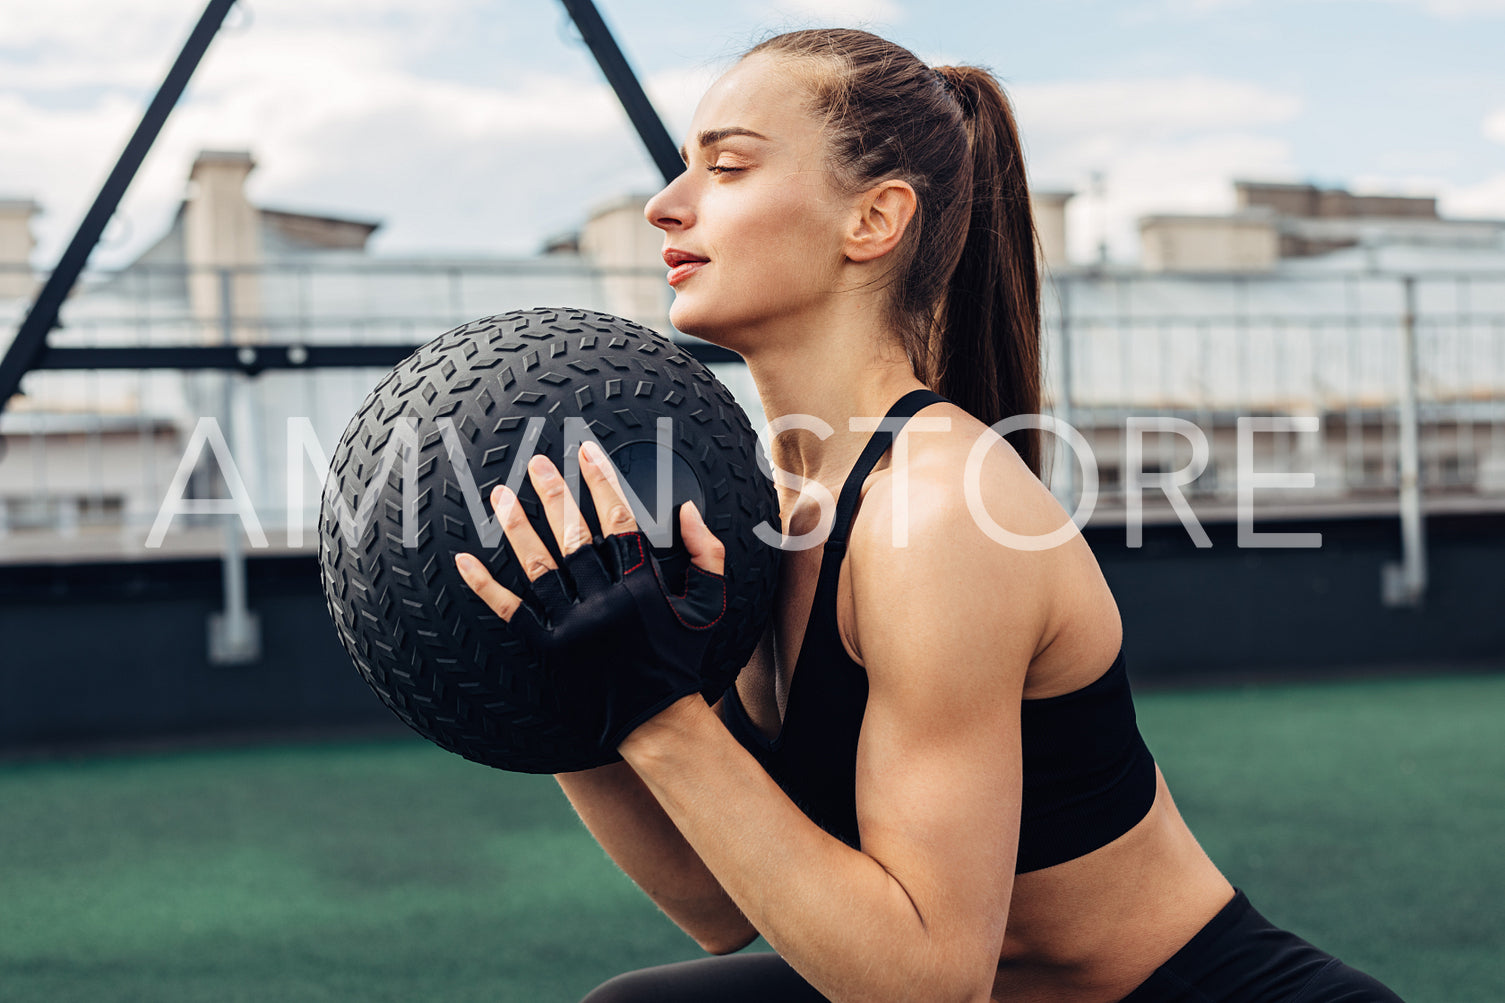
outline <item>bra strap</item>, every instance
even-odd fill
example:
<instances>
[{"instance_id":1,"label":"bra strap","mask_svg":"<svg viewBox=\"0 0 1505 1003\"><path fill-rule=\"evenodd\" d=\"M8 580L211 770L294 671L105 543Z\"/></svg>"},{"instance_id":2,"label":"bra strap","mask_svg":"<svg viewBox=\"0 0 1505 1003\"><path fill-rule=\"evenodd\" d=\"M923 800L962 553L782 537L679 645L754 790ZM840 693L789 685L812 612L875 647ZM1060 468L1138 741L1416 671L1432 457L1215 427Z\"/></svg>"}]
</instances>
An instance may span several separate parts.
<instances>
[{"instance_id":1,"label":"bra strap","mask_svg":"<svg viewBox=\"0 0 1505 1003\"><path fill-rule=\"evenodd\" d=\"M834 685L839 688L849 683L832 681L845 678L847 672L855 672L859 683L865 686L867 677L847 657L839 636L836 607L837 578L844 556L850 525L863 483L868 473L891 444L899 430L878 429L874 431L842 487L830 535L824 544L818 577L805 632L796 660L794 679L804 680L797 684L791 680L791 695L796 687L820 689ZM923 406L947 399L927 388L919 388L900 398L891 408L886 417L907 419ZM791 699L786 709L786 724L797 713L795 701ZM807 665L807 652L816 660ZM813 697L807 692L801 699L807 701Z\"/></svg>"},{"instance_id":2,"label":"bra strap","mask_svg":"<svg viewBox=\"0 0 1505 1003\"><path fill-rule=\"evenodd\" d=\"M846 480L840 494L830 535L824 545L824 551L840 554L845 550L851 520L860 495L861 487L867 475L896 437L901 428L889 432L880 428L873 433ZM933 391L922 387L905 394L888 411L886 418L908 418L924 407L948 399Z\"/></svg>"}]
</instances>

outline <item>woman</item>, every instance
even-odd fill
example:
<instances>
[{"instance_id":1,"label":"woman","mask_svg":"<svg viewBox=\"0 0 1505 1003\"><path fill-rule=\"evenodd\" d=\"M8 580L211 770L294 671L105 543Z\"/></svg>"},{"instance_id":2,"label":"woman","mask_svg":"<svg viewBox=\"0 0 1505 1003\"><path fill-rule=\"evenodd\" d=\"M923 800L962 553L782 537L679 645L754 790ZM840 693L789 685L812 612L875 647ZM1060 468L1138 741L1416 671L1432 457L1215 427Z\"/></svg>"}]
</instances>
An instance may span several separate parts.
<instances>
[{"instance_id":1,"label":"woman","mask_svg":"<svg viewBox=\"0 0 1505 1003\"><path fill-rule=\"evenodd\" d=\"M1038 277L1023 160L1009 103L990 74L974 67L929 68L906 50L862 31L798 31L762 42L710 88L696 111L682 174L647 204L647 219L665 233L674 326L745 357L770 422L800 414L804 424L772 441L781 505L786 539L828 543L785 552L772 631L717 708L693 694L642 712L621 731L620 763L557 778L581 818L617 863L709 953L729 956L761 933L778 953L712 958L626 974L596 989L589 1001L836 1001L1396 1000L1382 985L1263 920L1216 868L1185 825L1134 724L1116 603L1079 533L1057 546L1002 545L1055 532L1069 519L1040 480L1040 440L1028 431L1001 440L988 426L1040 408ZM590 533L552 464L536 456L529 470L565 556L590 543ZM547 550L503 487L492 500L531 583L555 567ZM609 469L582 449L581 467L609 537L637 531ZM687 504L680 525L694 564L710 582L723 572L723 547ZM465 580L509 622L522 602L463 555ZM868 419L909 419L902 438Z\"/></svg>"}]
</instances>

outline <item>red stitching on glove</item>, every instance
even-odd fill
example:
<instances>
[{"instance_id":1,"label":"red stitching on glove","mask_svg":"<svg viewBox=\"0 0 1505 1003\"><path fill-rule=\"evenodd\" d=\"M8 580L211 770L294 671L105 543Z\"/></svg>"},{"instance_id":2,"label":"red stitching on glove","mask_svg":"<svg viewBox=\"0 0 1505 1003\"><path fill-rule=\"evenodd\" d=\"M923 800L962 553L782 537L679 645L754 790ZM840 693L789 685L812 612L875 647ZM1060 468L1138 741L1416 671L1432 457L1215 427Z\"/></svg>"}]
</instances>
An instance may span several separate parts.
<instances>
[{"instance_id":1,"label":"red stitching on glove","mask_svg":"<svg viewBox=\"0 0 1505 1003\"><path fill-rule=\"evenodd\" d=\"M697 571L722 583L722 600L721 609L711 621L703 625L698 625L686 622L670 600L669 604L672 611L678 620L689 629L698 630L704 630L714 626L725 613L727 593L725 585L725 576L710 572L691 563L688 570ZM685 592L680 598L689 595L688 577Z\"/></svg>"},{"instance_id":2,"label":"red stitching on glove","mask_svg":"<svg viewBox=\"0 0 1505 1003\"><path fill-rule=\"evenodd\" d=\"M638 550L638 558L637 563L626 569L623 573L623 577L641 567L646 559L642 545L642 539L640 531L636 531L630 538Z\"/></svg>"}]
</instances>

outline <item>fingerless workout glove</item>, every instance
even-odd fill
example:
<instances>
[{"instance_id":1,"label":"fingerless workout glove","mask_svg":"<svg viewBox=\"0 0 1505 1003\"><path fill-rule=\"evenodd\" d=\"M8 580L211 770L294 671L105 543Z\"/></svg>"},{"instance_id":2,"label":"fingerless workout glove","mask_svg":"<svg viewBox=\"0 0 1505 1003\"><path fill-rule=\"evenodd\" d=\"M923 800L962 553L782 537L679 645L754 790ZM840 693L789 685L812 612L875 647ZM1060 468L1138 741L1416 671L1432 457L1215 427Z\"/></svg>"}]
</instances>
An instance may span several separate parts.
<instances>
[{"instance_id":1,"label":"fingerless workout glove","mask_svg":"<svg viewBox=\"0 0 1505 1003\"><path fill-rule=\"evenodd\" d=\"M702 659L726 607L726 577L689 565L684 594L670 594L643 531L599 537L563 558L569 578L551 568L530 584L543 613L524 602L510 622L555 680L566 700L585 716L603 748L613 751L634 729L682 697L700 691Z\"/></svg>"}]
</instances>

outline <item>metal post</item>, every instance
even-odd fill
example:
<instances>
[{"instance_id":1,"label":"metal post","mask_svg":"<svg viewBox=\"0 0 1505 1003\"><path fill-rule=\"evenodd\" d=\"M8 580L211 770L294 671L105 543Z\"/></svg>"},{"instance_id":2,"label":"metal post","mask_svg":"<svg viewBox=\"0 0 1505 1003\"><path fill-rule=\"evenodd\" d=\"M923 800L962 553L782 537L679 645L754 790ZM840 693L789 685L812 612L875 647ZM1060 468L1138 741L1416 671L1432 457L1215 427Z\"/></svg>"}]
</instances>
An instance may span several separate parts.
<instances>
[{"instance_id":1,"label":"metal post","mask_svg":"<svg viewBox=\"0 0 1505 1003\"><path fill-rule=\"evenodd\" d=\"M1072 364L1071 280L1059 275L1054 283L1058 293L1060 321L1061 395L1055 406L1056 418L1067 424L1072 424L1075 416L1072 403L1074 395ZM1057 497L1068 512L1074 511L1077 469L1075 457L1068 440L1058 435L1056 439L1056 456L1064 461L1059 491ZM1056 480L1053 469L1052 480Z\"/></svg>"},{"instance_id":2,"label":"metal post","mask_svg":"<svg viewBox=\"0 0 1505 1003\"><path fill-rule=\"evenodd\" d=\"M561 0L628 116L667 184L684 171L684 166L674 143L592 0Z\"/></svg>"},{"instance_id":3,"label":"metal post","mask_svg":"<svg viewBox=\"0 0 1505 1003\"><path fill-rule=\"evenodd\" d=\"M246 561L240 520L226 519L223 524L222 574L224 610L210 615L208 624L209 658L212 664L243 664L258 661L260 657L260 618L248 608ZM232 457L243 455L248 441L250 406L246 375L227 372L224 376L224 411L229 423L227 439ZM233 270L223 267L219 272L222 342L228 346L234 339Z\"/></svg>"},{"instance_id":4,"label":"metal post","mask_svg":"<svg viewBox=\"0 0 1505 1003\"><path fill-rule=\"evenodd\" d=\"M1383 599L1387 606L1416 606L1421 604L1426 585L1425 542L1419 483L1419 442L1417 397L1418 375L1416 344L1416 293L1414 275L1403 278L1404 300L1401 329L1401 389L1398 414L1400 463L1399 494L1403 561L1386 563L1382 571Z\"/></svg>"}]
</instances>

